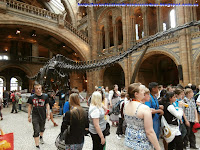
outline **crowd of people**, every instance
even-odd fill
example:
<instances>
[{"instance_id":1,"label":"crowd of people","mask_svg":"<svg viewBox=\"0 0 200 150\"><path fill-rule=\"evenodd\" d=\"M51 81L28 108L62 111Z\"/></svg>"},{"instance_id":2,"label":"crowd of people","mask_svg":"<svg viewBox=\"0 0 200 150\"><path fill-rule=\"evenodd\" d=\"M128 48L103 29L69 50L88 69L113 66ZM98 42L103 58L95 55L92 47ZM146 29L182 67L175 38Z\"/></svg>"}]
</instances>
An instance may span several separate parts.
<instances>
[{"instance_id":1,"label":"crowd of people","mask_svg":"<svg viewBox=\"0 0 200 150\"><path fill-rule=\"evenodd\" d=\"M43 134L45 130L45 125L46 119L51 120L55 126L59 126L53 119L52 109L55 103L55 95L57 94L64 101L60 101L61 110L59 114L63 114L63 120L61 126L61 140L64 140L66 150L82 150L84 143L84 136L90 134L93 142L93 150L102 150L106 148L106 136L110 135L109 128L110 130L109 119L112 126L116 127L116 138L120 140L124 137L124 143L127 148L138 150L138 149L149 150L153 149L160 150L159 139L163 139L163 143L165 150L180 150L189 148L198 149L196 145L196 138L194 133L200 128L199 120L200 108L200 91L194 85L188 84L188 86L184 87L180 85L174 86L169 85L165 88L161 85L155 82L151 82L147 87L139 83L134 83L128 86L128 90L122 89L119 92L118 85L114 85L112 91L107 87L95 87L95 90L87 101L89 108L88 110L83 109L79 103L85 99L81 97L77 88L74 88L69 94L69 98L62 98L62 91L48 94L42 93L42 86L37 83L34 86L34 93L28 98L28 121L32 123L34 132L33 135L35 142L36 148L40 148L39 143L44 144L43 138ZM173 138L169 141L165 138L161 127L162 121L161 117L164 117L169 126L175 134ZM9 97L12 101L12 109L11 113L17 113L16 104L17 102L19 105L19 109L21 109L20 93L12 92ZM1 107L5 106L0 101ZM1 119L3 119L1 111L0 112Z\"/></svg>"}]
</instances>

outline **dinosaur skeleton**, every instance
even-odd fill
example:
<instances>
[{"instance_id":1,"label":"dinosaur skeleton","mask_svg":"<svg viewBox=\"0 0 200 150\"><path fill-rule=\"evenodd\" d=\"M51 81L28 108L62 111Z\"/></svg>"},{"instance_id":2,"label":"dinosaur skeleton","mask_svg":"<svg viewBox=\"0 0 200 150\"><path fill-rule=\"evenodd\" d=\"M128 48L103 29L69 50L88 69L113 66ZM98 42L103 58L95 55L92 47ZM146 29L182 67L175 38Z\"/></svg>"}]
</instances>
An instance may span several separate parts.
<instances>
[{"instance_id":1,"label":"dinosaur skeleton","mask_svg":"<svg viewBox=\"0 0 200 150\"><path fill-rule=\"evenodd\" d=\"M58 85L64 89L64 88L69 89L69 73L74 72L79 72L92 71L104 68L112 65L120 61L121 61L129 56L134 52L138 50L138 49L146 46L146 48L141 56L142 57L144 56L150 43L155 41L166 36L170 35L170 34L189 27L194 26L200 25L200 19L199 21L195 21L178 26L174 28L171 28L165 31L159 32L154 35L150 36L147 38L138 43L131 48L130 48L126 51L117 55L99 60L83 61L77 62L66 57L62 55L58 54L54 57L45 63L45 65L40 70L34 77L29 77L29 79L32 79L37 81L42 84L44 84L47 89L51 88L50 87L51 82L53 81L53 83ZM132 82L134 82L134 80L132 77Z\"/></svg>"}]
</instances>

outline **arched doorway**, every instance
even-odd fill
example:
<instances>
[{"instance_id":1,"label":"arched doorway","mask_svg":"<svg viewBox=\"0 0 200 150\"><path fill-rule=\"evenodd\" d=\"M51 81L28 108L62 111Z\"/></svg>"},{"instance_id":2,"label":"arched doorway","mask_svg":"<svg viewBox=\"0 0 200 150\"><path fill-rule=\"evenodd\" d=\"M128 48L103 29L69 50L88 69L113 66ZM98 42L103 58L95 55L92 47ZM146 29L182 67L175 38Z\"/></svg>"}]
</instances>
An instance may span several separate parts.
<instances>
[{"instance_id":1,"label":"arched doorway","mask_svg":"<svg viewBox=\"0 0 200 150\"><path fill-rule=\"evenodd\" d=\"M21 90L21 86L22 82L20 77L12 77L10 80L10 91L16 91L14 90L19 91Z\"/></svg>"},{"instance_id":2,"label":"arched doorway","mask_svg":"<svg viewBox=\"0 0 200 150\"><path fill-rule=\"evenodd\" d=\"M157 82L165 86L172 84L173 85L177 85L179 82L178 74L178 70L176 65L173 60L169 57L163 54L157 54L149 57L143 61L139 69L138 76L138 81L142 83L143 84L147 85L151 82Z\"/></svg>"},{"instance_id":3,"label":"arched doorway","mask_svg":"<svg viewBox=\"0 0 200 150\"><path fill-rule=\"evenodd\" d=\"M108 86L110 90L111 89L112 89L114 84L117 84L119 87L119 91L122 90L120 89L125 87L125 77L124 72L122 68L119 64L115 64L114 66L106 68L105 73L104 71L103 82L104 87Z\"/></svg>"},{"instance_id":4,"label":"arched doorway","mask_svg":"<svg viewBox=\"0 0 200 150\"><path fill-rule=\"evenodd\" d=\"M5 85L7 90L9 91L10 90L18 90L29 89L29 81L27 77L27 75L24 71L19 68L11 67L5 69L0 72L0 76L4 77L6 81Z\"/></svg>"}]
</instances>

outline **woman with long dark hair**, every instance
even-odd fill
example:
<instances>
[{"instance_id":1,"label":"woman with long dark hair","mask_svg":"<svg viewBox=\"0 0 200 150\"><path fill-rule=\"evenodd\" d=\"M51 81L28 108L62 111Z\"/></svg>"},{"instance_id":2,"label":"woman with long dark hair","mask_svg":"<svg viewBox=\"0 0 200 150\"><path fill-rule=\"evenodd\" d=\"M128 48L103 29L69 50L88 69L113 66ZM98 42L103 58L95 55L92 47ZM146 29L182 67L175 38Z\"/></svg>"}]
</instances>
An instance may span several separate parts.
<instances>
[{"instance_id":1,"label":"woman with long dark hair","mask_svg":"<svg viewBox=\"0 0 200 150\"><path fill-rule=\"evenodd\" d=\"M167 92L165 97L164 98L164 116L167 122L171 128L172 129L175 131L176 131L175 138L169 143L168 144L168 150L173 150L175 148L177 150L183 150L183 140L181 136L181 131L180 133L179 127L180 121L178 120L182 119L183 113L183 109L184 103L180 101L177 103L179 103L179 107L177 110L173 104L176 100L176 96L174 92Z\"/></svg>"},{"instance_id":2,"label":"woman with long dark hair","mask_svg":"<svg viewBox=\"0 0 200 150\"><path fill-rule=\"evenodd\" d=\"M61 133L65 133L64 132L70 125L70 133L64 135L65 137L66 150L82 150L84 142L85 128L88 128L87 121L87 117L86 112L80 105L80 101L77 93L74 93L70 95L69 100L70 107L70 111L66 112L63 118L63 120L61 128Z\"/></svg>"}]
</instances>

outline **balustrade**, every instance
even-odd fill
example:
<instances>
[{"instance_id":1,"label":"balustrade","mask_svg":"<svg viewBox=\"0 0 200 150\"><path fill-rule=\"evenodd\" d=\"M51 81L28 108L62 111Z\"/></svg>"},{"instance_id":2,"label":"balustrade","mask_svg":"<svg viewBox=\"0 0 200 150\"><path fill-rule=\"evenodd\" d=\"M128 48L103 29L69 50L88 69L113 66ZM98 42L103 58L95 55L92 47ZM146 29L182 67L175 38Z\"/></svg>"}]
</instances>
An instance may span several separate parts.
<instances>
[{"instance_id":1,"label":"balustrade","mask_svg":"<svg viewBox=\"0 0 200 150\"><path fill-rule=\"evenodd\" d=\"M21 11L34 15L45 18L51 20L57 21L58 25L59 23L59 21L64 19L63 15L59 14L56 14L41 8L36 7L25 3L14 0L0 0L0 2L3 2L7 4L5 5L9 8L15 9ZM64 26L68 29L78 37L87 43L89 43L89 42L88 38L79 31L68 22L66 21L64 21Z\"/></svg>"}]
</instances>

